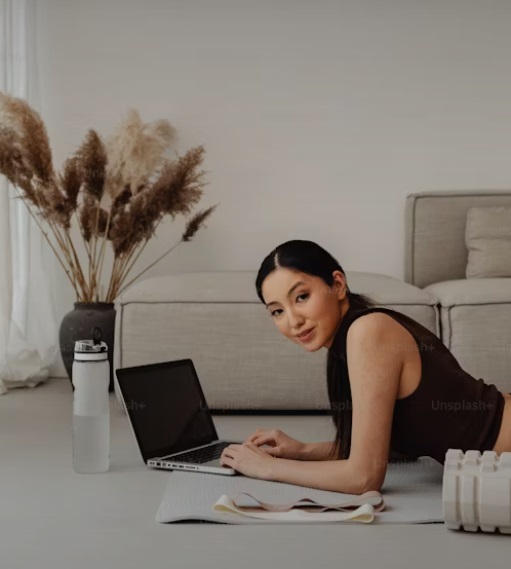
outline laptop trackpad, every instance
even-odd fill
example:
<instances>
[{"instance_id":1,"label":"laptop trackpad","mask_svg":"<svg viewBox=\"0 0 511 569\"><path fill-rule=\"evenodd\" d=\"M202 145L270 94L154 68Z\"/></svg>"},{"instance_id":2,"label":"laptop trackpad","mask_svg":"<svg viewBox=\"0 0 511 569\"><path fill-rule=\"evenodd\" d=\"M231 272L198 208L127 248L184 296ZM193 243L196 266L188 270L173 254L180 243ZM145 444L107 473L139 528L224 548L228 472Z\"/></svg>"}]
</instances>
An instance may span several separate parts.
<instances>
[{"instance_id":1,"label":"laptop trackpad","mask_svg":"<svg viewBox=\"0 0 511 569\"><path fill-rule=\"evenodd\" d=\"M201 464L202 466L206 465L208 466L223 467L220 462L220 459L216 459L202 463Z\"/></svg>"}]
</instances>

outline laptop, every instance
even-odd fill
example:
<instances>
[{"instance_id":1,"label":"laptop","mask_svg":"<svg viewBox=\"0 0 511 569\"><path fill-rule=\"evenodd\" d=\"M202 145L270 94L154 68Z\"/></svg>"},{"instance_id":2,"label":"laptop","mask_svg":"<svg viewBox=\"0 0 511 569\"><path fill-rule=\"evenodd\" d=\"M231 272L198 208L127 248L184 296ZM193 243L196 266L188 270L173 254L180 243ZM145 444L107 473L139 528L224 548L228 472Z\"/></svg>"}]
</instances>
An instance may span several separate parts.
<instances>
[{"instance_id":1,"label":"laptop","mask_svg":"<svg viewBox=\"0 0 511 569\"><path fill-rule=\"evenodd\" d=\"M241 441L225 441L219 439L194 366L191 358L172 361L117 369L116 375L125 410L144 461L150 468L202 472L226 475L240 474L231 467L220 464L220 457L224 448L232 444L241 444Z\"/></svg>"}]
</instances>

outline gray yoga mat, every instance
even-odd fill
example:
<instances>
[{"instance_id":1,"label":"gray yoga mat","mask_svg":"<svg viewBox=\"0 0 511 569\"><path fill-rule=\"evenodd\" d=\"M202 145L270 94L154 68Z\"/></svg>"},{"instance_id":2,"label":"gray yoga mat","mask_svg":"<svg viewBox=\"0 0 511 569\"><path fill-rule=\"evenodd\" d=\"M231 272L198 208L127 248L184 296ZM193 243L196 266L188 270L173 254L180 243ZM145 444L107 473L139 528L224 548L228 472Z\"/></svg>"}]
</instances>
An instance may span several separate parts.
<instances>
[{"instance_id":1,"label":"gray yoga mat","mask_svg":"<svg viewBox=\"0 0 511 569\"><path fill-rule=\"evenodd\" d=\"M250 478L240 475L228 476L198 473L171 471L162 501L156 515L156 522L165 523L192 520L232 524L277 523L290 523L280 521L249 518L232 513L215 512L213 506L223 493L233 497L245 491L261 501L276 504L285 504L309 498L326 505L338 504L352 495L314 489L294 485ZM385 504L385 510L376 514L371 524L400 524L443 523L442 508L442 488L443 466L430 457L421 457L416 462L406 463L393 463L388 465L385 481L381 491ZM254 506L258 505L249 497L239 497L238 506ZM313 523L361 523L352 521L341 522L308 522Z\"/></svg>"}]
</instances>

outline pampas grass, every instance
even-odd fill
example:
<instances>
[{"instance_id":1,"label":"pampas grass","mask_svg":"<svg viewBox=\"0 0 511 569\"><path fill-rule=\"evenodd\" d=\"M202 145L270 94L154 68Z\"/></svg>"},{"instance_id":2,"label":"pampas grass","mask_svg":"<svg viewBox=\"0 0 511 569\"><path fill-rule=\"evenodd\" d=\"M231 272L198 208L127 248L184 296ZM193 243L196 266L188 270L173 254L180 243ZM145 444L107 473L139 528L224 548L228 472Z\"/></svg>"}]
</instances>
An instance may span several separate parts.
<instances>
[{"instance_id":1,"label":"pampas grass","mask_svg":"<svg viewBox=\"0 0 511 569\"><path fill-rule=\"evenodd\" d=\"M0 171L11 183L40 228L72 285L78 302L113 302L120 293L183 242L190 242L217 206L191 214L203 194L205 171L200 169L206 151L200 145L171 161L166 155L175 138L175 130L166 119L144 124L136 110L130 110L117 129L105 142L95 130L89 130L80 146L65 162L60 173L54 171L52 155L46 128L38 113L24 101L0 92ZM180 214L189 217L181 237L174 245L126 283L134 265L164 218L170 215L173 220ZM107 247L113 252L113 265L105 287L102 276ZM78 229L86 259L79 255L71 236L74 223Z\"/></svg>"}]
</instances>

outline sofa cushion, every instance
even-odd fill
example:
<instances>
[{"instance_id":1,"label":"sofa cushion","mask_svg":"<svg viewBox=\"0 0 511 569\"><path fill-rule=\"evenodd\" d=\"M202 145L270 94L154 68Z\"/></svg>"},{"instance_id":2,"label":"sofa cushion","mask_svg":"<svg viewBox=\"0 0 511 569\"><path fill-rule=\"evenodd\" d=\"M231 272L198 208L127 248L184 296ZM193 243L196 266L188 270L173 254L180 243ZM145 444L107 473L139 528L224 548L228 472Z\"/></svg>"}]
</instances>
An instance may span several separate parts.
<instances>
[{"instance_id":1,"label":"sofa cushion","mask_svg":"<svg viewBox=\"0 0 511 569\"><path fill-rule=\"evenodd\" d=\"M208 272L184 273L146 279L126 290L117 300L116 337L114 355L116 368L191 357L195 365L208 403L212 409L229 411L244 410L329 410L326 386L326 348L310 353L281 335L257 296L255 288L256 271ZM346 272L350 291L371 296L376 302L407 314L439 335L439 314L434 297L427 292L389 276L362 272Z\"/></svg>"},{"instance_id":2,"label":"sofa cushion","mask_svg":"<svg viewBox=\"0 0 511 569\"><path fill-rule=\"evenodd\" d=\"M426 286L423 290L437 298L440 304L444 307L451 307L457 305L503 304L511 303L511 278L487 278L483 279L461 279L441 282Z\"/></svg>"},{"instance_id":3,"label":"sofa cushion","mask_svg":"<svg viewBox=\"0 0 511 569\"><path fill-rule=\"evenodd\" d=\"M467 214L466 233L465 238L468 251L468 260L466 270L466 278L475 278L511 277L511 207L473 207L468 210Z\"/></svg>"},{"instance_id":4,"label":"sofa cushion","mask_svg":"<svg viewBox=\"0 0 511 569\"><path fill-rule=\"evenodd\" d=\"M264 308L256 294L255 283L257 271L241 271L188 272L149 278L132 286L123 293L118 300L123 304L134 302L253 302ZM373 295L376 301L396 303L426 305L434 304L435 300L428 292L390 276L371 272L346 271L346 279L351 292Z\"/></svg>"}]
</instances>

